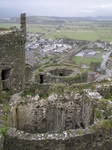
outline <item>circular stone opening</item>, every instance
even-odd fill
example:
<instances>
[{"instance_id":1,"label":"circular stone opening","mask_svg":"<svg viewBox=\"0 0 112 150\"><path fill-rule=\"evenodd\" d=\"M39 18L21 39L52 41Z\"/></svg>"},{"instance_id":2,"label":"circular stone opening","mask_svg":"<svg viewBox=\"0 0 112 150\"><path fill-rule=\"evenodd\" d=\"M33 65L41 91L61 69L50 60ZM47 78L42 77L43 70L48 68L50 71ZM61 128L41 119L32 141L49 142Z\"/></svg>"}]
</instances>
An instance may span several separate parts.
<instances>
[{"instance_id":1,"label":"circular stone opening","mask_svg":"<svg viewBox=\"0 0 112 150\"><path fill-rule=\"evenodd\" d=\"M64 69L66 68L62 69L56 69L49 71L52 75L59 76L69 76L73 71L69 69Z\"/></svg>"}]
</instances>

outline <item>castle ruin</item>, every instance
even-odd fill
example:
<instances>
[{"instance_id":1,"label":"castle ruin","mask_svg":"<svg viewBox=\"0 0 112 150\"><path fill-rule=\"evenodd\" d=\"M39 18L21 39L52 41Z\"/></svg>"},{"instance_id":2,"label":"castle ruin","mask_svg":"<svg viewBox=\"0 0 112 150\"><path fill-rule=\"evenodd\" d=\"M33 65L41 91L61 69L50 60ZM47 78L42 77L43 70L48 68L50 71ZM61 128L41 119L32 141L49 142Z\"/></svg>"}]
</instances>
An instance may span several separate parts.
<instances>
[{"instance_id":1,"label":"castle ruin","mask_svg":"<svg viewBox=\"0 0 112 150\"><path fill-rule=\"evenodd\" d=\"M83 70L74 65L64 64L55 64L45 65L37 69L33 74L33 79L28 81L28 83L25 82L25 52L26 30L26 15L21 13L21 21L20 19L21 26L19 31L16 27L12 27L9 29L0 29L0 95L4 91L12 90L14 94L10 99L8 111L6 113L6 105L0 103L0 110L4 115L3 117L0 113L0 121L4 118L3 133L3 139L0 131L0 149L4 147L4 150L72 150L104 150L110 150L112 146L112 122L111 118L110 113L112 109L112 81L105 80L100 82L87 83L88 70ZM4 135L4 128L7 129ZM31 73L28 69L27 74ZM5 110L3 113L3 106Z\"/></svg>"},{"instance_id":2,"label":"castle ruin","mask_svg":"<svg viewBox=\"0 0 112 150\"><path fill-rule=\"evenodd\" d=\"M0 92L10 90L14 90L12 91L17 92L23 89L24 88L25 78L25 49L26 31L26 16L25 14L21 14L21 26L20 30L15 27L12 27L8 29L0 29Z\"/></svg>"}]
</instances>

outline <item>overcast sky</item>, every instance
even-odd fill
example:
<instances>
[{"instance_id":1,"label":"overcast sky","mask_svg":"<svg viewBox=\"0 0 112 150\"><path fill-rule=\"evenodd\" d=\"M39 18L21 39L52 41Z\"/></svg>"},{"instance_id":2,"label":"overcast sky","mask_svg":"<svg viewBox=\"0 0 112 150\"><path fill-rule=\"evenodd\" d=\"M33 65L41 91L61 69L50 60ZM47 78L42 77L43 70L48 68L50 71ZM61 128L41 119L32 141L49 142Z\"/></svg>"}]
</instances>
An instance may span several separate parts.
<instances>
[{"instance_id":1,"label":"overcast sky","mask_svg":"<svg viewBox=\"0 0 112 150\"><path fill-rule=\"evenodd\" d=\"M0 15L4 15L7 17L8 17L10 13L11 15L15 16L18 14L22 12L26 12L27 14L27 15L46 16L59 16L63 17L68 16L66 17L83 16L107 16L105 15L111 16L112 14L112 0L0 0Z\"/></svg>"}]
</instances>

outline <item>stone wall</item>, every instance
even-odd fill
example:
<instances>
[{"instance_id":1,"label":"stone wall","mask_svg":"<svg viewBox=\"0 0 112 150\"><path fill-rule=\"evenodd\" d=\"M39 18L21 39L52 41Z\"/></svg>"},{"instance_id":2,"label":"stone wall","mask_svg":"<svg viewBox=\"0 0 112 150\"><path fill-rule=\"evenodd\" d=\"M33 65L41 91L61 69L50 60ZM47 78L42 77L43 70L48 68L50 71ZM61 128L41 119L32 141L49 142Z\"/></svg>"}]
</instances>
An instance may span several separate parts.
<instances>
[{"instance_id":1,"label":"stone wall","mask_svg":"<svg viewBox=\"0 0 112 150\"><path fill-rule=\"evenodd\" d=\"M56 84L60 83L67 84L72 85L70 84L78 83L82 83L87 82L88 75L88 71L84 71L84 69L81 73L80 69L79 69L75 67L71 67L71 68L67 66L55 67L56 66L50 68L49 66L47 69L47 67L43 69L43 71L38 70L38 74L37 72L34 76L35 78L34 83L41 84L54 84L52 83Z\"/></svg>"},{"instance_id":2,"label":"stone wall","mask_svg":"<svg viewBox=\"0 0 112 150\"><path fill-rule=\"evenodd\" d=\"M70 95L65 94L61 95L59 94L53 93L46 98L40 98L38 94L33 97L29 96L26 97L26 98L16 94L12 97L10 105L9 124L10 127L14 127L20 130L27 131L25 132L35 133L52 132L61 132L65 130L72 129L85 128L92 124L94 121L94 117L93 113L92 104L90 100L88 103L88 100L84 98L84 94L83 96L78 93L74 94L72 91Z\"/></svg>"},{"instance_id":3,"label":"stone wall","mask_svg":"<svg viewBox=\"0 0 112 150\"><path fill-rule=\"evenodd\" d=\"M15 92L22 90L24 88L25 78L25 43L25 38L24 34L22 30L18 30L15 26L14 28L10 28L10 30L5 32L4 31L0 33L0 91L6 90L10 90L10 89L14 91ZM25 17L25 14L24 15ZM22 18L21 19L22 21Z\"/></svg>"},{"instance_id":4,"label":"stone wall","mask_svg":"<svg viewBox=\"0 0 112 150\"><path fill-rule=\"evenodd\" d=\"M49 134L51 133L43 134L34 134L24 133L23 131L19 131L15 129L9 129L7 135L5 136L4 149L5 150L111 150L112 148L112 131L105 131L104 129L97 132L90 132L86 131L86 133L81 135L77 134L76 133L75 131L67 132L66 131L62 133L55 133Z\"/></svg>"},{"instance_id":5,"label":"stone wall","mask_svg":"<svg viewBox=\"0 0 112 150\"><path fill-rule=\"evenodd\" d=\"M21 18L20 22L21 26L21 30L25 38L26 41L26 14L24 12L22 15L21 13Z\"/></svg>"},{"instance_id":6,"label":"stone wall","mask_svg":"<svg viewBox=\"0 0 112 150\"><path fill-rule=\"evenodd\" d=\"M31 66L28 64L26 64L25 73L25 81L27 85L27 83L31 84L32 82L32 74L33 70L32 66Z\"/></svg>"},{"instance_id":7,"label":"stone wall","mask_svg":"<svg viewBox=\"0 0 112 150\"><path fill-rule=\"evenodd\" d=\"M3 144L4 140L3 142L4 138L3 135L0 134L0 150L4 149L3 148Z\"/></svg>"}]
</instances>

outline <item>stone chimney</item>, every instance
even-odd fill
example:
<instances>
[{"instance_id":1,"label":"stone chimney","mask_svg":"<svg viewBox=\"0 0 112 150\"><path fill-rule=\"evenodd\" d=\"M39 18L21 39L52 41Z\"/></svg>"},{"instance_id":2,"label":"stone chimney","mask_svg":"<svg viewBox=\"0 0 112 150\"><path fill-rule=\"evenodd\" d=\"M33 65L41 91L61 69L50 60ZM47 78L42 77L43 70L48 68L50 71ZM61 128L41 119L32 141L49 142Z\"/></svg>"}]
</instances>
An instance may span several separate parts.
<instances>
[{"instance_id":1,"label":"stone chimney","mask_svg":"<svg viewBox=\"0 0 112 150\"><path fill-rule=\"evenodd\" d=\"M21 23L21 30L23 33L26 41L26 13L22 13L24 14L21 14L20 25Z\"/></svg>"}]
</instances>

